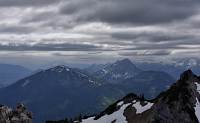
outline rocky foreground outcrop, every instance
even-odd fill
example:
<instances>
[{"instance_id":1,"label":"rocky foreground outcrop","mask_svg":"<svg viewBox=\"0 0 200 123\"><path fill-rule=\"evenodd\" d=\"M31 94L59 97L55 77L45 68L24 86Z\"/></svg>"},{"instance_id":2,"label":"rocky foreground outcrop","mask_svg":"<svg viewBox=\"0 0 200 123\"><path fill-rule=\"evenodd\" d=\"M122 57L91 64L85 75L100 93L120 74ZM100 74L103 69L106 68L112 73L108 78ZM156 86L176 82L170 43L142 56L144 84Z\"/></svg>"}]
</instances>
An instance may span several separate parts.
<instances>
[{"instance_id":1,"label":"rocky foreground outcrop","mask_svg":"<svg viewBox=\"0 0 200 123\"><path fill-rule=\"evenodd\" d=\"M26 107L22 104L18 104L16 108L15 110L14 108L14 110L6 106L2 105L0 105L0 123L32 123L32 113L26 110Z\"/></svg>"}]
</instances>

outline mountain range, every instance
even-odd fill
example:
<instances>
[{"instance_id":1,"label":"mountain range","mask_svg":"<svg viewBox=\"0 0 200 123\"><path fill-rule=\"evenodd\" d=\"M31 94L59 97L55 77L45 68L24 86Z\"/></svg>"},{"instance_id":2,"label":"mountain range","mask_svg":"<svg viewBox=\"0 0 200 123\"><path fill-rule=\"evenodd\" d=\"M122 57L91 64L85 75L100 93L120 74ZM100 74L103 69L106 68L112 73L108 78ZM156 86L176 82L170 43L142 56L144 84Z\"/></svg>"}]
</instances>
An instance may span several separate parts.
<instances>
[{"instance_id":1,"label":"mountain range","mask_svg":"<svg viewBox=\"0 0 200 123\"><path fill-rule=\"evenodd\" d=\"M176 80L171 75L166 72L157 70L149 70L151 69L145 70L141 69L135 65L128 59L122 59L124 60L119 60L113 63L108 64L104 65L98 66L98 70L97 68L94 73L90 74L90 75L95 77L101 80L111 84L116 84L114 85L120 86L120 88L127 93L130 92L134 92L138 94L143 94L148 98L153 98L158 95L161 91L168 89L168 87ZM92 67L93 65L86 69L87 71L94 70ZM93 67L96 68L96 67L97 66Z\"/></svg>"},{"instance_id":2,"label":"mountain range","mask_svg":"<svg viewBox=\"0 0 200 123\"><path fill-rule=\"evenodd\" d=\"M28 69L24 67L18 65L4 64L0 64L0 88L3 87L7 86L15 82L20 79L22 79L22 78L27 76L31 74L31 70Z\"/></svg>"},{"instance_id":3,"label":"mountain range","mask_svg":"<svg viewBox=\"0 0 200 123\"><path fill-rule=\"evenodd\" d=\"M131 78L140 73L141 71L142 73L142 70L138 68L128 59L124 59L122 60L116 61L115 63L106 65L101 69L93 73L92 72L92 76L97 77L95 78L106 80L106 81L114 84L117 83L121 82L126 79Z\"/></svg>"},{"instance_id":4,"label":"mountain range","mask_svg":"<svg viewBox=\"0 0 200 123\"><path fill-rule=\"evenodd\" d=\"M76 120L72 123L199 123L200 119L200 77L194 75L190 69L181 74L180 79L175 83L167 90L159 94L155 99L149 100L146 99L142 96L138 96L135 94L129 94L120 100L117 101L101 112L96 115L86 118ZM55 122L53 121L50 123L60 123L59 121ZM65 120L65 123L70 123ZM51 122L46 122L49 123Z\"/></svg>"},{"instance_id":5,"label":"mountain range","mask_svg":"<svg viewBox=\"0 0 200 123\"><path fill-rule=\"evenodd\" d=\"M128 93L133 92L139 95L143 95L148 98L152 98L158 95L161 91L165 90L175 81L173 77L168 74L168 73L160 71L145 71L139 68L135 65L128 59L124 59L110 64L104 65L98 68L98 70L93 73L89 73L84 69L71 68L67 66L63 65L56 66L45 70L41 70L31 75L26 77L7 87L0 89L0 102L9 106L13 106L20 102L24 103L33 113L35 117L33 120L36 123L42 123L47 119L52 120L61 119L65 117L73 117L78 115L83 112L86 114L91 114L96 113L102 110L106 107L111 104L118 99L124 96Z\"/></svg>"},{"instance_id":6,"label":"mountain range","mask_svg":"<svg viewBox=\"0 0 200 123\"><path fill-rule=\"evenodd\" d=\"M170 63L159 62L155 63L149 62L134 62L134 64L138 66L140 69L148 71L148 70L159 71L163 71L170 74L172 76L177 79L178 79L180 74L184 71L188 69L191 69L195 74L199 75L200 73L200 68L199 70L200 64L200 60L195 58L186 58L188 59L183 59L175 60L174 62Z\"/></svg>"},{"instance_id":7,"label":"mountain range","mask_svg":"<svg viewBox=\"0 0 200 123\"><path fill-rule=\"evenodd\" d=\"M112 88L109 84L105 84L84 73L77 69L66 67L68 66L58 66L45 70L39 72L16 82L16 83L9 86L0 90L0 102L7 105L14 106L16 103L21 102L27 105L31 111L35 114L36 119L34 119L34 122L41 122L47 119L51 118L55 119L62 118L67 115L68 116L73 116L78 114L82 112L95 112L100 110L103 105L102 103L106 103L105 99L108 101L115 97L118 98L123 94L114 94L118 91L117 88ZM99 102L99 106L93 106L93 104L97 104L95 103Z\"/></svg>"}]
</instances>

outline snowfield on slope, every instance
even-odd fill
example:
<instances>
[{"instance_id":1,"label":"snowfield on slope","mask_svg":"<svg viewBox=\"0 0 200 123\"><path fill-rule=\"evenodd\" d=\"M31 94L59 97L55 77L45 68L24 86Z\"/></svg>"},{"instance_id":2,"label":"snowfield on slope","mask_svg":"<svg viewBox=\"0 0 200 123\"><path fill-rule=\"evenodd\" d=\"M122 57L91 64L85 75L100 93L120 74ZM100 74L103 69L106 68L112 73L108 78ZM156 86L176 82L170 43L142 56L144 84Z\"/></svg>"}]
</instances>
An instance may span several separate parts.
<instances>
[{"instance_id":1,"label":"snowfield on slope","mask_svg":"<svg viewBox=\"0 0 200 123\"><path fill-rule=\"evenodd\" d=\"M144 103L148 103L147 104L143 106L139 103L141 102L135 102L133 105L133 106L136 110L136 114L140 114L147 110L149 110L153 105L153 103L146 102Z\"/></svg>"},{"instance_id":2,"label":"snowfield on slope","mask_svg":"<svg viewBox=\"0 0 200 123\"><path fill-rule=\"evenodd\" d=\"M117 111L109 115L105 115L98 119L99 120L94 120L95 117L91 117L82 121L82 123L113 123L111 122L118 123L127 123L126 118L123 114L124 114L124 110L129 106L132 105L136 110L136 114L139 114L144 112L145 111L150 109L153 105L153 103L148 102L144 102L147 104L143 106L139 103L141 102L137 102L135 99L132 103L124 104L124 102L122 101L117 104L119 107L120 105L120 109Z\"/></svg>"},{"instance_id":3,"label":"snowfield on slope","mask_svg":"<svg viewBox=\"0 0 200 123\"><path fill-rule=\"evenodd\" d=\"M127 103L129 104L125 104L121 106L121 108L117 111L109 115L102 116L102 117L97 120L94 120L94 117L89 118L82 121L82 123L110 123L114 121L116 122L114 123L127 123L126 118L123 114L125 109L132 103ZM121 105L123 103L121 102L117 105Z\"/></svg>"}]
</instances>

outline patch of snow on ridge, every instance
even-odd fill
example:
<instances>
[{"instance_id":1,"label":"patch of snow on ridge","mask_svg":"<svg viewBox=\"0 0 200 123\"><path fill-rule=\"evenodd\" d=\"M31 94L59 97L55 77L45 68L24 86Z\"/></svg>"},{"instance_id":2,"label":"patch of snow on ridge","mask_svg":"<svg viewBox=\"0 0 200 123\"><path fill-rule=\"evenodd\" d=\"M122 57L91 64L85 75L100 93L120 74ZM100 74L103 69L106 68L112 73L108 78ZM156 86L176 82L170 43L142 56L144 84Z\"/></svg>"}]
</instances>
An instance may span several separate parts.
<instances>
[{"instance_id":1,"label":"patch of snow on ridge","mask_svg":"<svg viewBox=\"0 0 200 123\"><path fill-rule=\"evenodd\" d=\"M119 78L123 76L120 74L113 74L112 77L113 78L117 79L118 78Z\"/></svg>"},{"instance_id":2,"label":"patch of snow on ridge","mask_svg":"<svg viewBox=\"0 0 200 123\"><path fill-rule=\"evenodd\" d=\"M112 123L114 121L115 121L114 123L129 123L126 121L126 117L122 114L124 114L124 110L132 103L130 103L122 105L120 109L117 111L109 115L105 115L98 119L99 120L94 120L94 117L89 118L82 121L81 123ZM121 102L119 103L117 104L119 104L123 103Z\"/></svg>"},{"instance_id":3,"label":"patch of snow on ridge","mask_svg":"<svg viewBox=\"0 0 200 123\"><path fill-rule=\"evenodd\" d=\"M131 78L130 74L127 72L124 74L125 78L124 76L125 79L130 78Z\"/></svg>"},{"instance_id":4,"label":"patch of snow on ridge","mask_svg":"<svg viewBox=\"0 0 200 123\"><path fill-rule=\"evenodd\" d=\"M30 80L26 80L22 85L22 87L24 87L30 83Z\"/></svg>"},{"instance_id":5,"label":"patch of snow on ridge","mask_svg":"<svg viewBox=\"0 0 200 123\"><path fill-rule=\"evenodd\" d=\"M149 102L145 105L143 106L139 103L141 102L134 102L133 106L136 110L136 114L139 114L144 112L145 111L150 109L153 105L154 104Z\"/></svg>"},{"instance_id":6,"label":"patch of snow on ridge","mask_svg":"<svg viewBox=\"0 0 200 123\"><path fill-rule=\"evenodd\" d=\"M198 93L200 94L200 83L199 85L196 81L195 84L196 84Z\"/></svg>"},{"instance_id":7,"label":"patch of snow on ridge","mask_svg":"<svg viewBox=\"0 0 200 123\"><path fill-rule=\"evenodd\" d=\"M104 69L102 70L106 75L108 72L108 71Z\"/></svg>"},{"instance_id":8,"label":"patch of snow on ridge","mask_svg":"<svg viewBox=\"0 0 200 123\"><path fill-rule=\"evenodd\" d=\"M59 65L61 66L57 66L53 68L51 68L51 71L58 72L60 73L64 71L68 71L69 73L70 69L70 68L64 65Z\"/></svg>"},{"instance_id":9,"label":"patch of snow on ridge","mask_svg":"<svg viewBox=\"0 0 200 123\"><path fill-rule=\"evenodd\" d=\"M125 103L122 101L118 103L117 106L121 106Z\"/></svg>"},{"instance_id":10,"label":"patch of snow on ridge","mask_svg":"<svg viewBox=\"0 0 200 123\"><path fill-rule=\"evenodd\" d=\"M196 105L194 108L195 110L195 114L199 122L200 120L200 104L198 99L196 97L196 102L197 100Z\"/></svg>"},{"instance_id":11,"label":"patch of snow on ridge","mask_svg":"<svg viewBox=\"0 0 200 123\"><path fill-rule=\"evenodd\" d=\"M70 71L70 69L68 68L64 68L67 70L65 71Z\"/></svg>"},{"instance_id":12,"label":"patch of snow on ridge","mask_svg":"<svg viewBox=\"0 0 200 123\"><path fill-rule=\"evenodd\" d=\"M95 81L89 79L89 83L90 83L94 85L101 86L101 83L99 83Z\"/></svg>"},{"instance_id":13,"label":"patch of snow on ridge","mask_svg":"<svg viewBox=\"0 0 200 123\"><path fill-rule=\"evenodd\" d=\"M65 68L65 66L63 65L59 66L57 66L51 69L51 71L58 72L60 73L61 71L62 73Z\"/></svg>"},{"instance_id":14,"label":"patch of snow on ridge","mask_svg":"<svg viewBox=\"0 0 200 123\"><path fill-rule=\"evenodd\" d=\"M200 103L197 97L196 99L196 104L194 108L195 110L195 114L199 122L200 122ZM200 95L200 83L199 85L196 81L195 83L197 87L197 91Z\"/></svg>"},{"instance_id":15,"label":"patch of snow on ridge","mask_svg":"<svg viewBox=\"0 0 200 123\"><path fill-rule=\"evenodd\" d=\"M89 80L89 82L94 84L96 83L92 80Z\"/></svg>"}]
</instances>

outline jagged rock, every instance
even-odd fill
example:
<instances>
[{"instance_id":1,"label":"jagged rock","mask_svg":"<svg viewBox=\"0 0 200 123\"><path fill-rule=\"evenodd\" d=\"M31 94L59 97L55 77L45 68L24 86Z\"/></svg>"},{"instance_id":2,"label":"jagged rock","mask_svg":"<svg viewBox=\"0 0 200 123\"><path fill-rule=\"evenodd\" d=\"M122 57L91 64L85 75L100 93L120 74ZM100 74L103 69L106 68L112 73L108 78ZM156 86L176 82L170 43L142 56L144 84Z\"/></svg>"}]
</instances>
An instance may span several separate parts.
<instances>
[{"instance_id":1,"label":"jagged rock","mask_svg":"<svg viewBox=\"0 0 200 123\"><path fill-rule=\"evenodd\" d=\"M15 110L13 110L10 108L6 106L2 105L0 107L0 123L32 123L32 113L27 111L25 106L22 104L18 104Z\"/></svg>"}]
</instances>

